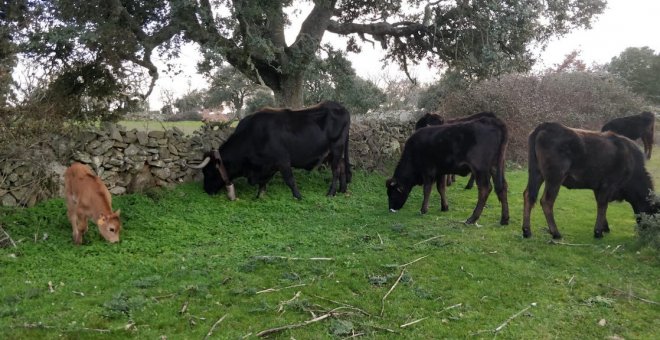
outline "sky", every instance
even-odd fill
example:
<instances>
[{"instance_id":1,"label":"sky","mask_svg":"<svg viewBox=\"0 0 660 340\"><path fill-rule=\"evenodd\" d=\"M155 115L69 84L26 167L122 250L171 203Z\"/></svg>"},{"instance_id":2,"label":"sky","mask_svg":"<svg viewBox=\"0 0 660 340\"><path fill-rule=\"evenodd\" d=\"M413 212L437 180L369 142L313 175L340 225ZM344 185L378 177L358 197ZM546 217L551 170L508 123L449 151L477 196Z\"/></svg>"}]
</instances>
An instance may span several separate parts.
<instances>
[{"instance_id":1,"label":"sky","mask_svg":"<svg viewBox=\"0 0 660 340\"><path fill-rule=\"evenodd\" d=\"M544 51L537 51L537 63L533 69L538 71L543 70L561 62L565 56L575 50L580 51L580 57L587 65L607 63L614 57L619 55L625 48L647 46L660 53L660 0L609 0L606 10L592 22L592 28L588 30L578 30L562 37L552 39ZM179 65L181 73L175 76L162 72L154 90L149 98L151 110L158 110L163 106L161 96L164 89L174 92L176 98L193 89L207 88L208 84L204 78L196 72L195 65L200 53L195 47L189 46L182 51ZM347 57L352 63L358 75L368 80L377 80L383 77L396 78L405 78L404 73L399 70L397 65L384 66L380 61L385 53L379 46L367 43L362 45L362 50L360 54L349 53ZM439 78L439 70L430 70L424 63L412 69L411 74L422 82L431 83ZM339 47L345 46L344 39L326 31L324 42L330 42ZM287 42L290 43L295 37L302 19L298 20L293 19L294 24L287 32ZM304 19L311 8L299 8L292 14ZM156 65L165 65L156 60Z\"/></svg>"}]
</instances>

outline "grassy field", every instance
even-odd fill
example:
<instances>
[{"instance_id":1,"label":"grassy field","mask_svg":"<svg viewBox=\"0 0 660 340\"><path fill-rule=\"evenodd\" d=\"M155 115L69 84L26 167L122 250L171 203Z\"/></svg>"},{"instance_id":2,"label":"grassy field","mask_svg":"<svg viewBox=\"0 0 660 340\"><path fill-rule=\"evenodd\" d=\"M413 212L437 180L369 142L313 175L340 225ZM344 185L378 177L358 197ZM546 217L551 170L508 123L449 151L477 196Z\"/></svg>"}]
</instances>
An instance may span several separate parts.
<instances>
[{"instance_id":1,"label":"grassy field","mask_svg":"<svg viewBox=\"0 0 660 340\"><path fill-rule=\"evenodd\" d=\"M147 121L121 121L117 124L124 126L128 129L134 129L145 131L151 131L155 130L162 131L176 126L183 131L186 135L190 135L194 131L200 128L204 124L199 121L189 121L169 122Z\"/></svg>"},{"instance_id":2,"label":"grassy field","mask_svg":"<svg viewBox=\"0 0 660 340\"><path fill-rule=\"evenodd\" d=\"M563 244L550 244L540 206L533 211L533 238L521 238L522 193L526 179L525 171L509 171L511 226L499 227L499 204L492 194L477 227L461 224L475 206L476 190L464 191L465 177L449 189L449 212L439 212L437 193L433 198L434 206L427 215L420 215L421 189L416 187L406 206L396 214L388 213L383 174L356 172L348 194L330 198L324 197L329 172L295 172L304 200L295 201L279 176L274 179L265 198L255 199L256 189L239 180L237 184L238 201L230 202L223 196L206 196L199 183L184 184L175 189L115 197L114 208L121 208L124 227L121 244L110 245L103 241L95 228L91 228L84 246L73 246L63 200L55 199L26 210L0 210L0 222L18 243L18 248L0 248L0 338L81 338L200 339L211 333L210 338L256 338L260 332L279 327L290 328L272 333L272 337L304 339L362 337L369 338L523 338L527 339L620 337L628 339L656 339L660 328L660 270L656 252L635 249L634 216L628 204L612 203L607 213L612 232L599 240L592 239L596 206L591 191L562 190L555 209Z\"/></svg>"}]
</instances>

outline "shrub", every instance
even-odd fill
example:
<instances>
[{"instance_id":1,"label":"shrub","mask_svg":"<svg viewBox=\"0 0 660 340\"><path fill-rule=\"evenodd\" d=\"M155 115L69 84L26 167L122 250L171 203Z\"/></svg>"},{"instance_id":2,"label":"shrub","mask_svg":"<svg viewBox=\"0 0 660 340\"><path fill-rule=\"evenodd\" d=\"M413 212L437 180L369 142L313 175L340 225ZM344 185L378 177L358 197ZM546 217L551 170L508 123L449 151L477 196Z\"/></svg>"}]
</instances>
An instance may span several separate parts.
<instances>
[{"instance_id":1,"label":"shrub","mask_svg":"<svg viewBox=\"0 0 660 340\"><path fill-rule=\"evenodd\" d=\"M614 78L604 73L584 72L555 72L541 75L511 74L477 83L464 90L453 91L445 94L438 111L447 117L463 116L483 111L493 111L508 124L510 137L507 158L517 163L526 163L527 151L527 135L540 123L550 121L559 122L571 127L599 130L603 123L613 118L629 114L636 114L641 112L644 104L642 100Z\"/></svg>"},{"instance_id":2,"label":"shrub","mask_svg":"<svg viewBox=\"0 0 660 340\"><path fill-rule=\"evenodd\" d=\"M639 223L636 228L638 239L638 244L641 246L647 246L656 250L660 250L660 214L649 215L645 214L641 214ZM660 204L660 196L654 193L650 199L653 204Z\"/></svg>"}]
</instances>

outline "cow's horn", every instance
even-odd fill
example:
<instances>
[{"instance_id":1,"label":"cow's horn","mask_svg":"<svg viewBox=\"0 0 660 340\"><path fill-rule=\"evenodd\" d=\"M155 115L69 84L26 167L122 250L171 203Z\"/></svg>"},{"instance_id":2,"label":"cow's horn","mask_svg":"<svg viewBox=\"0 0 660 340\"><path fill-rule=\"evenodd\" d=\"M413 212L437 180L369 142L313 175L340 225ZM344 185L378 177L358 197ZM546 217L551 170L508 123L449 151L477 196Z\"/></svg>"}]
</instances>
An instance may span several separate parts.
<instances>
[{"instance_id":1,"label":"cow's horn","mask_svg":"<svg viewBox=\"0 0 660 340\"><path fill-rule=\"evenodd\" d=\"M210 161L210 157L206 157L199 165L188 165L189 168L200 169L204 168Z\"/></svg>"},{"instance_id":2,"label":"cow's horn","mask_svg":"<svg viewBox=\"0 0 660 340\"><path fill-rule=\"evenodd\" d=\"M226 186L228 199L231 201L237 200L236 199L235 189L233 183Z\"/></svg>"}]
</instances>

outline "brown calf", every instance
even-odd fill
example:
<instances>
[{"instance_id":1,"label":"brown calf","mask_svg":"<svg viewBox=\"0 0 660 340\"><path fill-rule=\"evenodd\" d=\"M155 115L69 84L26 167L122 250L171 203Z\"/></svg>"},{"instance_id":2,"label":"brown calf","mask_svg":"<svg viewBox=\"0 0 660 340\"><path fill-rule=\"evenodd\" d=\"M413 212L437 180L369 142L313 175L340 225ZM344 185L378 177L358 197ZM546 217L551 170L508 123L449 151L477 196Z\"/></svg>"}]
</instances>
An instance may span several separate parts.
<instances>
[{"instance_id":1,"label":"brown calf","mask_svg":"<svg viewBox=\"0 0 660 340\"><path fill-rule=\"evenodd\" d=\"M91 169L87 166L79 163L73 163L65 172L65 193L67 205L67 215L72 225L73 237L73 243L81 245L83 237L88 228L88 219L93 219L98 227L101 235L111 243L119 242L119 235L121 228L121 223L119 218L120 210L112 212L111 203L111 195L106 187L99 177L92 173Z\"/></svg>"}]
</instances>

